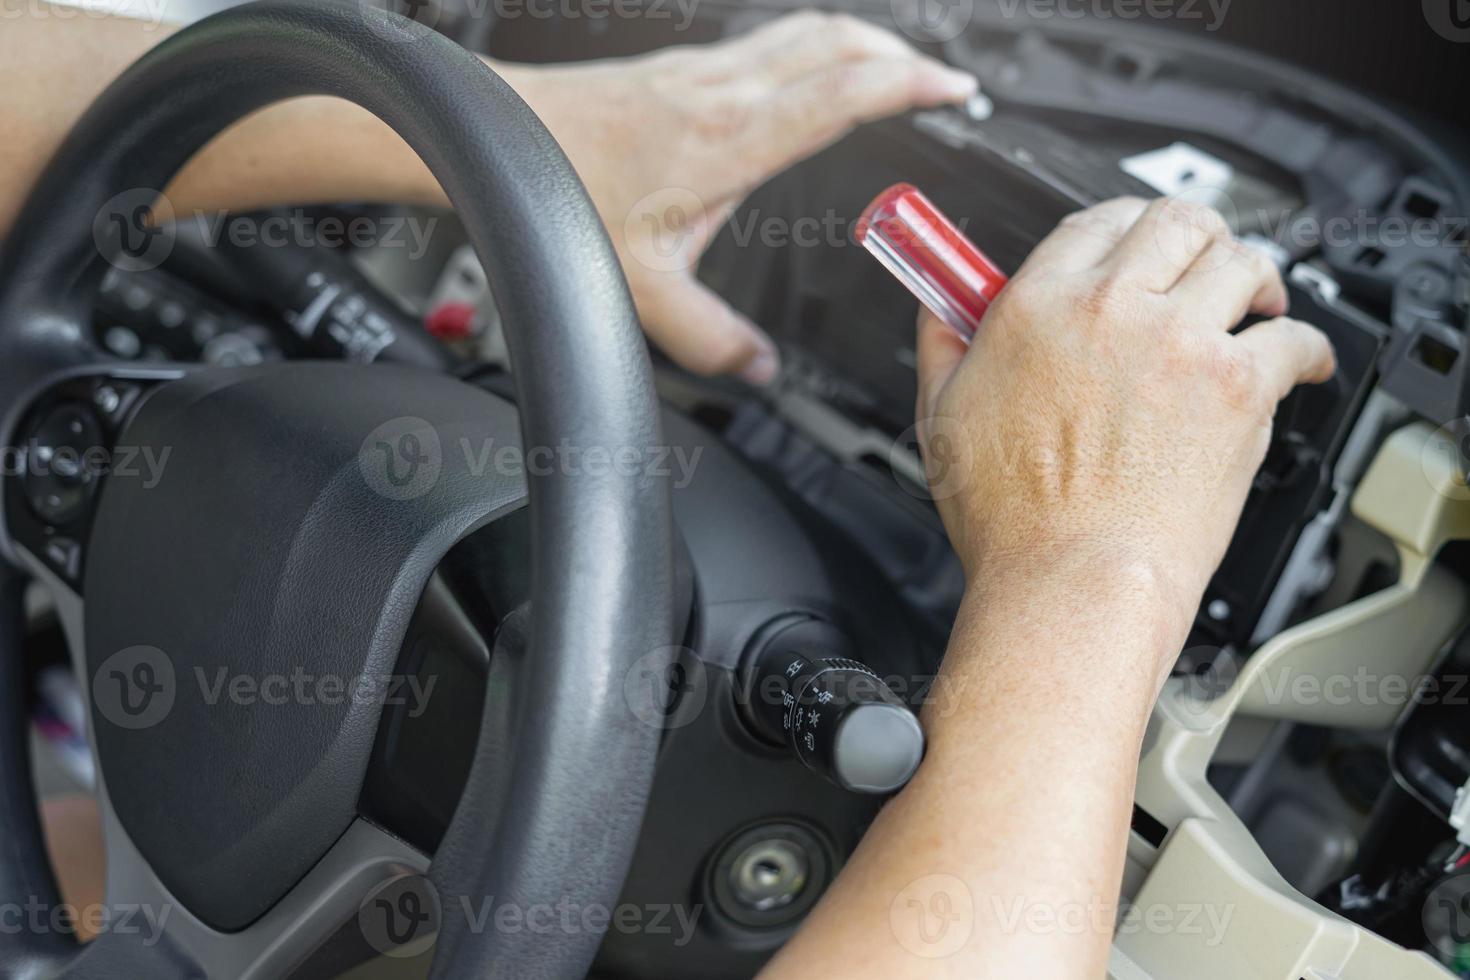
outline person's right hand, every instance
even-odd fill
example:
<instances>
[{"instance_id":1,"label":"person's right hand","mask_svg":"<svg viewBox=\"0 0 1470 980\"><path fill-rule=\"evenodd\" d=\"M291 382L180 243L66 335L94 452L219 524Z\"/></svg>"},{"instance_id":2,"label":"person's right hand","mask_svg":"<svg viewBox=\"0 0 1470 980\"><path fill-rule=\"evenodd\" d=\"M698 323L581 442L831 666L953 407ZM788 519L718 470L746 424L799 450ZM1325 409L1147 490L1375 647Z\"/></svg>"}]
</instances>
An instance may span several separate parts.
<instances>
[{"instance_id":1,"label":"person's right hand","mask_svg":"<svg viewBox=\"0 0 1470 980\"><path fill-rule=\"evenodd\" d=\"M990 310L969 352L947 327L926 313L918 324L919 432L940 512L970 579L1075 568L1090 576L1146 577L1186 623L1232 537L1252 480L1267 452L1275 407L1298 383L1327 381L1336 368L1330 343L1317 329L1286 317L1287 295L1278 272L1262 255L1235 240L1218 212L1175 200L1120 199L1071 216L1039 245ZM1274 318L1231 334L1249 311Z\"/></svg>"}]
</instances>

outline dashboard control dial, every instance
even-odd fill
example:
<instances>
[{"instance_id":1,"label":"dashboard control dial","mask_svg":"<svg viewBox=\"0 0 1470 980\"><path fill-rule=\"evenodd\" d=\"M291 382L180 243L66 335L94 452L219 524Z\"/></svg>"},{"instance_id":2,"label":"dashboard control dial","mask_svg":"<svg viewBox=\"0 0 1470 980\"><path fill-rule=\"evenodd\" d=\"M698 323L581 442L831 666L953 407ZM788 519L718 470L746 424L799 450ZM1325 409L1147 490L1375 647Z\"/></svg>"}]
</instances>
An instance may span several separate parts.
<instances>
[{"instance_id":1,"label":"dashboard control dial","mask_svg":"<svg viewBox=\"0 0 1470 980\"><path fill-rule=\"evenodd\" d=\"M907 783L922 760L925 742L917 717L878 675L856 659L841 655L849 645L844 635L832 625L816 619L801 619L776 633L752 652L746 665L745 714L752 727L764 740L786 746L801 764L841 787L855 792L880 794L894 792Z\"/></svg>"}]
</instances>

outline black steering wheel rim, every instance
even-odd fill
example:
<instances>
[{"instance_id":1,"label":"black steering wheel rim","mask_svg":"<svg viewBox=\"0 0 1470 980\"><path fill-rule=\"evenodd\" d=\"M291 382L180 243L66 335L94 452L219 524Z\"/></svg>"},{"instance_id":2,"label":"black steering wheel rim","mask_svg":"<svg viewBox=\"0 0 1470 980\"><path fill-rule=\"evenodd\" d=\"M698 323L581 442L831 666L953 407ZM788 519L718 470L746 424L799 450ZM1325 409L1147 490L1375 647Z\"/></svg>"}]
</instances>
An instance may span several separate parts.
<instances>
[{"instance_id":1,"label":"black steering wheel rim","mask_svg":"<svg viewBox=\"0 0 1470 980\"><path fill-rule=\"evenodd\" d=\"M369 5L265 0L206 19L163 42L113 84L79 122L34 189L0 255L0 424L10 437L33 394L59 375L96 361L82 330L101 271L93 224L119 193L161 188L214 135L253 110L306 94L336 96L362 105L397 131L427 164L458 211L484 266L506 329L525 445L658 446L662 439L649 359L618 262L584 188L554 140L518 96L481 61L446 39ZM660 731L638 720L623 697L623 679L636 663L671 643L673 523L667 481L650 472L528 474L532 558L530 648L537 669L527 675L513 766L493 779L483 763L495 736L484 727L469 781L432 870L442 894L496 896L529 904L553 896L584 908L613 906L630 861L652 777ZM472 936L468 922L446 916L438 942L435 976L567 977L585 974L600 937L589 933L548 938L524 932ZM91 958L76 974L107 974L106 964ZM0 888L24 888L23 874L0 876ZM41 849L31 819L27 845ZM7 535L6 557L18 561Z\"/></svg>"}]
</instances>

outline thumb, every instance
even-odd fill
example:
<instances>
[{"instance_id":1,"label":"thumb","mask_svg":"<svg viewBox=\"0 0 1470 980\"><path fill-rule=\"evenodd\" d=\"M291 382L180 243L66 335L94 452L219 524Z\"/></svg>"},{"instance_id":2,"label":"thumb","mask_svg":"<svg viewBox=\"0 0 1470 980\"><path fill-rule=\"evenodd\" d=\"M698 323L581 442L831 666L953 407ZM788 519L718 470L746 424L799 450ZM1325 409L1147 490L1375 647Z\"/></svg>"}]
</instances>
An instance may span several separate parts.
<instances>
[{"instance_id":1,"label":"thumb","mask_svg":"<svg viewBox=\"0 0 1470 980\"><path fill-rule=\"evenodd\" d=\"M770 337L697 280L681 272L647 275L629 283L646 333L654 343L679 365L700 375L733 374L754 385L767 385L776 379L780 366L779 352Z\"/></svg>"},{"instance_id":2,"label":"thumb","mask_svg":"<svg viewBox=\"0 0 1470 980\"><path fill-rule=\"evenodd\" d=\"M959 366L968 349L954 331L925 308L921 307L917 326L916 357L918 380L918 393L917 417L921 420L934 416L939 396Z\"/></svg>"}]
</instances>

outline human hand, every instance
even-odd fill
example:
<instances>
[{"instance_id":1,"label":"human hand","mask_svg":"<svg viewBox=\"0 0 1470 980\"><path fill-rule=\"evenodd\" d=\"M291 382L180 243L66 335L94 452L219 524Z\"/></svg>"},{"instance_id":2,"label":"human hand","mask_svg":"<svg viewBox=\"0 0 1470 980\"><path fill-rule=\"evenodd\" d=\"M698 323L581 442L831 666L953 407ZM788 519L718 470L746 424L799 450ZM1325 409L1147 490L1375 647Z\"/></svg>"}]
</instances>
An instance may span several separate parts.
<instances>
[{"instance_id":1,"label":"human hand","mask_svg":"<svg viewBox=\"0 0 1470 980\"><path fill-rule=\"evenodd\" d=\"M648 336L678 363L700 374L737 373L754 384L768 384L780 368L775 346L764 333L696 280L695 265L714 235L750 191L779 171L837 140L858 124L912 108L962 100L975 91L975 79L920 54L895 35L853 17L802 12L780 18L744 36L708 45L675 47L637 58L541 69L516 68L506 75L542 118L580 174L612 237Z\"/></svg>"},{"instance_id":2,"label":"human hand","mask_svg":"<svg viewBox=\"0 0 1470 980\"><path fill-rule=\"evenodd\" d=\"M943 520L971 579L1039 575L1070 567L1094 578L1114 575L1136 584L1138 572L1163 593L1175 628L1184 628L1231 539L1251 483L1268 450L1274 408L1298 383L1326 381L1336 368L1327 337L1311 326L1286 318L1287 294L1277 270L1261 255L1235 240L1218 212L1176 200L1119 199L1073 215L1038 246L992 307L968 352L948 327L926 312L919 320L919 435ZM1248 311L1274 318L1231 335Z\"/></svg>"}]
</instances>

